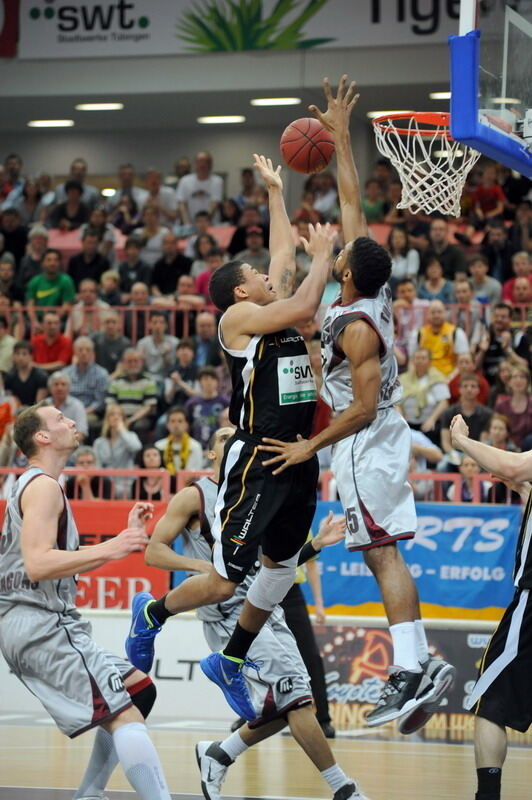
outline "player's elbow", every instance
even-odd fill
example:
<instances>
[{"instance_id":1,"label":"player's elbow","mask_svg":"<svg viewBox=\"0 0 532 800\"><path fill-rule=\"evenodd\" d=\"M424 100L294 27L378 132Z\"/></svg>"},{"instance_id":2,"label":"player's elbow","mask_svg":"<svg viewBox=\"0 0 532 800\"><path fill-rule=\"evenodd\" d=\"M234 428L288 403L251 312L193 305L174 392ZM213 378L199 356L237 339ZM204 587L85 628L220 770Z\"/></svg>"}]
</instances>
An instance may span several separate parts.
<instances>
[{"instance_id":1,"label":"player's elbow","mask_svg":"<svg viewBox=\"0 0 532 800\"><path fill-rule=\"evenodd\" d=\"M26 559L24 562L25 570L27 576L31 583L38 582L46 579L50 577L47 573L44 567L36 561Z\"/></svg>"},{"instance_id":2,"label":"player's elbow","mask_svg":"<svg viewBox=\"0 0 532 800\"><path fill-rule=\"evenodd\" d=\"M146 565L158 568L164 568L161 562L160 553L160 547L158 543L154 543L150 541L144 552L144 558Z\"/></svg>"},{"instance_id":3,"label":"player's elbow","mask_svg":"<svg viewBox=\"0 0 532 800\"><path fill-rule=\"evenodd\" d=\"M376 418L377 414L377 407L375 403L361 401L360 406L360 413L363 419L364 425L368 425L372 423Z\"/></svg>"}]
</instances>

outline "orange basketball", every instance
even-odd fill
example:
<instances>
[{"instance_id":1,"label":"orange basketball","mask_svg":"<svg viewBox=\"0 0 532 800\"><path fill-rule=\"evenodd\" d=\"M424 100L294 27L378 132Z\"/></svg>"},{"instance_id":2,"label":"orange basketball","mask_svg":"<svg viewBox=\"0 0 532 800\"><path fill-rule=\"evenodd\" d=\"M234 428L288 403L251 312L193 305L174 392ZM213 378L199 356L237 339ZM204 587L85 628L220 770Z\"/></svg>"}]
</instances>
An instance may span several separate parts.
<instances>
[{"instance_id":1,"label":"orange basketball","mask_svg":"<svg viewBox=\"0 0 532 800\"><path fill-rule=\"evenodd\" d=\"M300 118L288 125L282 135L280 142L280 148L282 156L286 164L295 171L306 174L316 173L322 170L329 164L335 149L332 134L324 128L322 124L315 118Z\"/></svg>"}]
</instances>

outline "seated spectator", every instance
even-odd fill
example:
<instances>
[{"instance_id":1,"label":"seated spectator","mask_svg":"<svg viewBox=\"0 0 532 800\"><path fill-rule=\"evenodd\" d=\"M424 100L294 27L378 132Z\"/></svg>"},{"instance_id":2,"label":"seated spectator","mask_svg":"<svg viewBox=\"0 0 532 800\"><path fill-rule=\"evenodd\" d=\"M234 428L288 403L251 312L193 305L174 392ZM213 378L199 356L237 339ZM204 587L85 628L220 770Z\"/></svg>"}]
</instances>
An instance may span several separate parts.
<instances>
[{"instance_id":1,"label":"seated spectator","mask_svg":"<svg viewBox=\"0 0 532 800\"><path fill-rule=\"evenodd\" d=\"M516 215L519 209L519 205L524 202L532 187L532 181L524 176L513 172L510 168L501 164L497 165L498 180L499 184L502 188L506 199L505 206L505 219L513 219Z\"/></svg>"},{"instance_id":2,"label":"seated spectator","mask_svg":"<svg viewBox=\"0 0 532 800\"><path fill-rule=\"evenodd\" d=\"M40 368L48 373L52 373L61 370L71 362L73 353L72 340L60 332L60 318L56 311L49 311L44 313L42 324L43 332L32 337L31 342L33 349L33 357L35 362Z\"/></svg>"},{"instance_id":3,"label":"seated spectator","mask_svg":"<svg viewBox=\"0 0 532 800\"><path fill-rule=\"evenodd\" d=\"M411 434L412 438L410 456L409 469L409 473L422 473L428 471L428 464L436 466L443 456L441 449L429 438L420 430L413 429ZM434 500L434 481L427 479L419 480L409 481L413 490L415 499L419 501Z\"/></svg>"},{"instance_id":4,"label":"seated spectator","mask_svg":"<svg viewBox=\"0 0 532 800\"><path fill-rule=\"evenodd\" d=\"M69 476L66 481L65 488L65 494L68 499L85 500L107 500L112 498L112 482L108 477L95 475L82 474L74 476ZM93 448L88 446L82 446L77 449L74 454L74 468L92 471L97 470L98 465L95 453Z\"/></svg>"},{"instance_id":5,"label":"seated spectator","mask_svg":"<svg viewBox=\"0 0 532 800\"><path fill-rule=\"evenodd\" d=\"M403 396L400 403L401 410L410 427L425 432L434 443L439 443L439 419L448 406L450 394L445 376L431 364L431 352L425 348L418 348L413 355L410 369L399 376L403 390Z\"/></svg>"},{"instance_id":6,"label":"seated spectator","mask_svg":"<svg viewBox=\"0 0 532 800\"><path fill-rule=\"evenodd\" d=\"M38 317L34 308L51 307L58 309L57 314L61 319L68 315L75 297L75 287L71 277L61 272L61 256L59 251L55 249L47 249L43 255L40 274L31 279L26 289L26 302L32 326L38 325Z\"/></svg>"},{"instance_id":7,"label":"seated spectator","mask_svg":"<svg viewBox=\"0 0 532 800\"><path fill-rule=\"evenodd\" d=\"M109 382L107 394L107 403L116 403L123 409L126 426L132 431L145 435L153 426L158 399L157 386L154 377L143 370L143 359L141 353L131 347L124 352L122 360L122 368L118 375Z\"/></svg>"},{"instance_id":8,"label":"seated spectator","mask_svg":"<svg viewBox=\"0 0 532 800\"><path fill-rule=\"evenodd\" d=\"M463 251L457 246L449 243L448 232L448 223L443 218L436 218L431 221L428 239L429 241L428 246L424 253L422 261L422 269L427 264L428 260L435 256L440 261L443 271L443 277L449 280L453 280L457 271L466 271L466 260Z\"/></svg>"},{"instance_id":9,"label":"seated spectator","mask_svg":"<svg viewBox=\"0 0 532 800\"><path fill-rule=\"evenodd\" d=\"M503 215L506 198L503 190L497 181L497 174L496 165L489 164L484 168L480 185L476 189L473 195L473 209L476 226L482 229L488 220L498 219L502 219Z\"/></svg>"},{"instance_id":10,"label":"seated spectator","mask_svg":"<svg viewBox=\"0 0 532 800\"><path fill-rule=\"evenodd\" d=\"M233 198L225 198L222 200L220 212L221 219L220 226L230 226L237 227L240 216L241 210Z\"/></svg>"},{"instance_id":11,"label":"seated spectator","mask_svg":"<svg viewBox=\"0 0 532 800\"><path fill-rule=\"evenodd\" d=\"M194 224L192 227L193 233L190 233L190 225L175 226L174 231L179 238L187 237L184 251L184 255L194 261L198 256L198 241L199 237L207 235L211 237L212 242L210 247L217 247L219 242L208 232L212 225L212 220L210 214L206 211L199 211L194 218Z\"/></svg>"},{"instance_id":12,"label":"seated spectator","mask_svg":"<svg viewBox=\"0 0 532 800\"><path fill-rule=\"evenodd\" d=\"M365 184L365 189L361 204L368 224L383 222L385 203L379 182L374 179L368 179Z\"/></svg>"},{"instance_id":13,"label":"seated spectator","mask_svg":"<svg viewBox=\"0 0 532 800\"><path fill-rule=\"evenodd\" d=\"M151 502L155 502L169 499L165 490L164 476L168 473L162 464L162 456L160 450L154 445L147 445L138 453L136 461L140 469L160 470L160 476L149 476L138 478L136 482L131 484L130 498L137 500L146 500ZM176 485L175 478L172 478L169 483L169 493L172 494L176 492Z\"/></svg>"},{"instance_id":14,"label":"seated spectator","mask_svg":"<svg viewBox=\"0 0 532 800\"><path fill-rule=\"evenodd\" d=\"M483 442L489 445L506 451L517 452L519 450L510 438L510 428L511 424L509 418L502 414L494 413L491 418L488 429L481 438Z\"/></svg>"},{"instance_id":15,"label":"seated spectator","mask_svg":"<svg viewBox=\"0 0 532 800\"><path fill-rule=\"evenodd\" d=\"M98 236L98 251L101 256L109 261L109 263L114 263L115 257L115 247L117 239L114 227L108 220L107 211L101 207L97 207L91 211L88 222L80 227L80 236L82 240L87 230Z\"/></svg>"},{"instance_id":16,"label":"seated spectator","mask_svg":"<svg viewBox=\"0 0 532 800\"><path fill-rule=\"evenodd\" d=\"M300 204L291 216L291 220L292 224L305 223L308 225L310 223L314 225L324 221L322 215L314 208L315 194L313 191L305 190Z\"/></svg>"},{"instance_id":17,"label":"seated spectator","mask_svg":"<svg viewBox=\"0 0 532 800\"><path fill-rule=\"evenodd\" d=\"M269 232L267 227L261 223L261 218L259 210L254 206L250 205L246 205L243 211L237 228L233 234L229 245L227 249L229 254L232 256L246 248L247 229L251 227L260 227L264 235L264 242L266 246L269 241Z\"/></svg>"},{"instance_id":18,"label":"seated spectator","mask_svg":"<svg viewBox=\"0 0 532 800\"><path fill-rule=\"evenodd\" d=\"M245 262L258 271L267 274L270 262L270 253L264 246L264 235L262 229L258 226L252 226L247 229L246 236L246 245L245 249L236 254L235 259Z\"/></svg>"},{"instance_id":19,"label":"seated spectator","mask_svg":"<svg viewBox=\"0 0 532 800\"><path fill-rule=\"evenodd\" d=\"M487 404L488 405L493 408L497 399L501 395L511 395L510 383L510 379L512 371L512 365L507 359L503 359L498 363L495 381L491 387Z\"/></svg>"},{"instance_id":20,"label":"seated spectator","mask_svg":"<svg viewBox=\"0 0 532 800\"><path fill-rule=\"evenodd\" d=\"M402 198L402 186L400 180L392 180L387 191L385 196L384 211L385 214L383 223L395 226L404 224L404 210L396 208Z\"/></svg>"},{"instance_id":21,"label":"seated spectator","mask_svg":"<svg viewBox=\"0 0 532 800\"><path fill-rule=\"evenodd\" d=\"M162 455L162 462L165 469L169 471L171 475L176 475L178 470L201 470L203 466L203 453L201 444L189 435L189 426L184 408L174 405L167 413L166 427L168 432L168 436L157 441L155 445Z\"/></svg>"},{"instance_id":22,"label":"seated spectator","mask_svg":"<svg viewBox=\"0 0 532 800\"><path fill-rule=\"evenodd\" d=\"M121 305L122 300L119 288L120 286L120 276L117 270L106 270L102 275L100 281L99 298L109 306L116 306Z\"/></svg>"},{"instance_id":23,"label":"seated spectator","mask_svg":"<svg viewBox=\"0 0 532 800\"><path fill-rule=\"evenodd\" d=\"M419 270L419 254L417 250L409 247L408 237L405 230L399 227L394 227L390 232L388 237L387 246L391 259L392 264L391 283L394 288L398 281L406 278L411 279L415 279Z\"/></svg>"},{"instance_id":24,"label":"seated spectator","mask_svg":"<svg viewBox=\"0 0 532 800\"><path fill-rule=\"evenodd\" d=\"M211 302L209 290L210 281L214 272L222 266L224 262L224 252L218 248L213 248L206 256L207 269L198 276L195 281L195 290L197 294L203 296L207 302Z\"/></svg>"},{"instance_id":25,"label":"seated spectator","mask_svg":"<svg viewBox=\"0 0 532 800\"><path fill-rule=\"evenodd\" d=\"M69 316L65 330L66 334L72 338L76 338L81 335L87 336L101 329L104 315L109 308L109 305L98 297L98 285L93 279L85 279L80 282L79 289L79 301L75 303Z\"/></svg>"},{"instance_id":26,"label":"seated spectator","mask_svg":"<svg viewBox=\"0 0 532 800\"><path fill-rule=\"evenodd\" d=\"M217 336L217 327L215 315L210 312L202 312L197 315L196 322L196 334L194 338L195 352L195 358L194 362L197 367L212 366L216 367L222 363L221 356L221 348Z\"/></svg>"},{"instance_id":27,"label":"seated spectator","mask_svg":"<svg viewBox=\"0 0 532 800\"><path fill-rule=\"evenodd\" d=\"M520 251L513 254L511 260L514 277L506 281L503 285L502 297L504 302L513 303L517 302L514 291L516 280L520 277L527 278L532 287L532 257L525 251Z\"/></svg>"},{"instance_id":28,"label":"seated spectator","mask_svg":"<svg viewBox=\"0 0 532 800\"><path fill-rule=\"evenodd\" d=\"M0 257L0 294L9 298L12 303L22 304L24 301L24 291L16 281L14 264L10 254L5 254Z\"/></svg>"},{"instance_id":29,"label":"seated spectator","mask_svg":"<svg viewBox=\"0 0 532 800\"><path fill-rule=\"evenodd\" d=\"M512 227L509 233L509 238L512 248L517 251L524 251L530 254L532 253L532 202L529 198L528 200L520 201L516 210L515 223Z\"/></svg>"},{"instance_id":30,"label":"seated spectator","mask_svg":"<svg viewBox=\"0 0 532 800\"><path fill-rule=\"evenodd\" d=\"M116 191L107 201L107 207L110 212L118 208L124 199L128 199L132 200L138 210L145 203L148 195L148 190L135 185L136 175L134 166L130 163L124 163L119 166L118 171L118 181L119 187Z\"/></svg>"},{"instance_id":31,"label":"seated spectator","mask_svg":"<svg viewBox=\"0 0 532 800\"><path fill-rule=\"evenodd\" d=\"M136 227L137 229L139 222L139 208L134 198L126 194L121 197L119 202L109 213L108 221L112 226L120 231L124 235L129 236Z\"/></svg>"},{"instance_id":32,"label":"seated spectator","mask_svg":"<svg viewBox=\"0 0 532 800\"><path fill-rule=\"evenodd\" d=\"M256 185L253 203L259 212L260 220L260 224L268 228L270 223L269 204L269 199L268 190L263 185ZM234 224L238 225L238 222Z\"/></svg>"},{"instance_id":33,"label":"seated spectator","mask_svg":"<svg viewBox=\"0 0 532 800\"><path fill-rule=\"evenodd\" d=\"M424 323L426 314L429 304L429 300L422 300L416 296L416 287L414 281L408 278L405 278L398 281L396 287L396 298L393 304L393 311L397 324L397 334L400 339L406 339L421 327Z\"/></svg>"},{"instance_id":34,"label":"seated spectator","mask_svg":"<svg viewBox=\"0 0 532 800\"><path fill-rule=\"evenodd\" d=\"M145 183L148 193L146 198L141 208L144 219L144 211L150 206L156 209L161 220L164 224L169 225L176 221L177 215L177 209L178 205L175 191L170 187L163 185L163 178L162 174L158 169L150 168L146 171L145 178ZM146 259L148 263L155 263L150 261Z\"/></svg>"},{"instance_id":35,"label":"seated spectator","mask_svg":"<svg viewBox=\"0 0 532 800\"><path fill-rule=\"evenodd\" d=\"M502 284L512 277L512 267L511 258L513 254L513 249L511 244L508 240L507 232L502 222L495 220L488 223L486 229L486 233L481 248L481 252L488 260L490 275Z\"/></svg>"},{"instance_id":36,"label":"seated spectator","mask_svg":"<svg viewBox=\"0 0 532 800\"><path fill-rule=\"evenodd\" d=\"M241 170L240 176L241 186L240 192L232 198L232 199L241 211L246 205L246 204L254 202L254 196L256 185L255 174L253 169L249 167L246 167Z\"/></svg>"},{"instance_id":37,"label":"seated spectator","mask_svg":"<svg viewBox=\"0 0 532 800\"><path fill-rule=\"evenodd\" d=\"M6 318L0 314L0 372L3 375L11 370L13 365L13 352L16 339L10 335L8 322Z\"/></svg>"},{"instance_id":38,"label":"seated spectator","mask_svg":"<svg viewBox=\"0 0 532 800\"><path fill-rule=\"evenodd\" d=\"M432 366L442 372L446 377L451 375L456 366L457 356L462 353L469 352L469 345L466 335L462 329L445 320L445 308L441 300L432 300L427 313L427 323L420 328L416 338L416 345L427 350L431 353Z\"/></svg>"},{"instance_id":39,"label":"seated spectator","mask_svg":"<svg viewBox=\"0 0 532 800\"><path fill-rule=\"evenodd\" d=\"M213 249L218 248L218 242L210 233L201 233L196 238L191 256L193 260L189 275L190 274L193 278L196 278L207 269L206 256Z\"/></svg>"},{"instance_id":40,"label":"seated spectator","mask_svg":"<svg viewBox=\"0 0 532 800\"><path fill-rule=\"evenodd\" d=\"M110 265L108 259L101 255L99 251L99 246L100 242L98 234L94 232L91 228L87 228L82 235L82 251L69 259L68 272L74 283L77 290L82 280L90 279L98 283L103 272L109 269Z\"/></svg>"},{"instance_id":41,"label":"seated spectator","mask_svg":"<svg viewBox=\"0 0 532 800\"><path fill-rule=\"evenodd\" d=\"M41 202L42 194L38 182L32 178L26 178L21 196L19 200L14 205L20 216L21 225L28 226L42 221L45 215L45 210Z\"/></svg>"},{"instance_id":42,"label":"seated spectator","mask_svg":"<svg viewBox=\"0 0 532 800\"><path fill-rule=\"evenodd\" d=\"M142 214L142 218L143 226L137 228L133 231L133 235L141 241L140 259L151 268L163 255L163 240L169 229L160 224L160 212L158 207L151 204L145 204Z\"/></svg>"},{"instance_id":43,"label":"seated spectator","mask_svg":"<svg viewBox=\"0 0 532 800\"><path fill-rule=\"evenodd\" d=\"M514 286L514 294L516 306L513 311L512 320L513 318L513 328L517 329L522 328L526 325L528 329L528 334L530 335L532 323L532 285L527 277L520 277L516 279Z\"/></svg>"},{"instance_id":44,"label":"seated spectator","mask_svg":"<svg viewBox=\"0 0 532 800\"><path fill-rule=\"evenodd\" d=\"M28 244L26 254L21 258L19 266L16 272L16 282L23 296L26 286L30 280L41 272L41 262L48 245L48 239L49 235L47 229L42 225L33 225L28 232Z\"/></svg>"},{"instance_id":45,"label":"seated spectator","mask_svg":"<svg viewBox=\"0 0 532 800\"><path fill-rule=\"evenodd\" d=\"M94 343L88 336L81 336L74 341L74 363L62 371L70 379L70 394L83 403L93 439L94 432L99 432L105 407L105 402L109 380L109 374L103 367L95 363Z\"/></svg>"},{"instance_id":46,"label":"seated spectator","mask_svg":"<svg viewBox=\"0 0 532 800\"><path fill-rule=\"evenodd\" d=\"M126 260L120 263L118 269L120 280L120 284L119 288L122 293L122 302L129 302L131 289L134 283L141 282L148 285L151 281L151 269L141 258L142 242L137 236L130 236L126 239L125 246L125 252Z\"/></svg>"},{"instance_id":47,"label":"seated spectator","mask_svg":"<svg viewBox=\"0 0 532 800\"><path fill-rule=\"evenodd\" d=\"M18 154L12 153L5 157L2 169L3 176L2 179L2 190L0 198L3 202L3 208L10 208L16 203L21 196L25 180L22 174L23 160Z\"/></svg>"},{"instance_id":48,"label":"seated spectator","mask_svg":"<svg viewBox=\"0 0 532 800\"><path fill-rule=\"evenodd\" d=\"M475 373L479 381L479 389L478 402L484 405L492 405L489 401L490 388L489 384L481 372L475 370L473 355L468 351L457 356L457 371L449 381L448 385L450 393L450 400L451 404L457 403L459 399L459 385L461 377L465 374Z\"/></svg>"},{"instance_id":49,"label":"seated spectator","mask_svg":"<svg viewBox=\"0 0 532 800\"><path fill-rule=\"evenodd\" d=\"M155 296L172 295L176 290L179 277L190 272L191 265L192 261L180 253L178 249L178 239L174 233L168 232L164 236L162 245L163 255L155 264L151 276L151 294Z\"/></svg>"},{"instance_id":50,"label":"seated spectator","mask_svg":"<svg viewBox=\"0 0 532 800\"><path fill-rule=\"evenodd\" d=\"M85 408L82 402L70 394L71 381L64 371L54 371L48 379L48 388L50 396L48 402L57 409L62 412L64 416L74 421L82 442L88 435L88 422Z\"/></svg>"},{"instance_id":51,"label":"seated spectator","mask_svg":"<svg viewBox=\"0 0 532 800\"><path fill-rule=\"evenodd\" d=\"M439 300L446 305L452 303L454 299L452 283L444 278L442 265L438 258L432 256L426 260L423 275L418 285L417 294L420 299L431 300Z\"/></svg>"},{"instance_id":52,"label":"seated spectator","mask_svg":"<svg viewBox=\"0 0 532 800\"><path fill-rule=\"evenodd\" d=\"M91 338L94 344L95 352L95 359L96 363L103 367L110 375L114 375L120 363L125 350L131 346L131 340L122 335L120 328L120 321L118 313L114 311L107 311L103 316L102 324L103 330L93 334Z\"/></svg>"},{"instance_id":53,"label":"seated spectator","mask_svg":"<svg viewBox=\"0 0 532 800\"><path fill-rule=\"evenodd\" d=\"M198 369L194 362L195 351L193 339L185 338L178 343L176 350L176 360L171 371L169 376L165 381L165 392L164 397L167 404L172 405L183 406L190 397L197 396L199 389L197 382L197 377Z\"/></svg>"},{"instance_id":54,"label":"seated spectator","mask_svg":"<svg viewBox=\"0 0 532 800\"><path fill-rule=\"evenodd\" d=\"M33 350L31 343L25 340L20 340L15 343L13 350L13 368L5 375L4 382L5 390L12 395L20 406L29 406L40 402L46 397L48 376L45 371L35 366L32 356Z\"/></svg>"},{"instance_id":55,"label":"seated spectator","mask_svg":"<svg viewBox=\"0 0 532 800\"><path fill-rule=\"evenodd\" d=\"M313 206L315 210L325 222L335 222L339 214L337 184L332 172L322 171L311 176L313 180L312 185L314 196L314 201Z\"/></svg>"},{"instance_id":56,"label":"seated spectator","mask_svg":"<svg viewBox=\"0 0 532 800\"><path fill-rule=\"evenodd\" d=\"M528 368L529 346L525 332L519 330L513 334L512 329L512 308L507 304L498 302L492 310L492 322L488 330L479 342L475 356L475 362L477 369L482 370L489 383L493 384L496 376L498 363L506 358L513 366L520 365Z\"/></svg>"},{"instance_id":57,"label":"seated spectator","mask_svg":"<svg viewBox=\"0 0 532 800\"><path fill-rule=\"evenodd\" d=\"M521 447L524 439L532 433L532 399L530 389L530 373L527 367L513 364L509 382L510 390L510 395L500 395L495 402L494 408L496 413L506 416L510 424L510 435L517 447Z\"/></svg>"},{"instance_id":58,"label":"seated spectator","mask_svg":"<svg viewBox=\"0 0 532 800\"><path fill-rule=\"evenodd\" d=\"M137 434L133 431L128 429L126 425L124 407L111 401L106 407L102 428L101 436L96 439L93 446L96 458L103 469L130 470L135 467L134 456L142 449L142 444ZM114 495L115 499L128 499L130 495L130 490L134 479L124 476L113 477Z\"/></svg>"},{"instance_id":59,"label":"seated spectator","mask_svg":"<svg viewBox=\"0 0 532 800\"><path fill-rule=\"evenodd\" d=\"M137 341L137 350L142 354L145 370L155 375L168 375L173 364L175 351L178 342L177 338L167 333L168 325L165 313L161 311L152 311L150 315L148 326L150 333Z\"/></svg>"},{"instance_id":60,"label":"seated spectator","mask_svg":"<svg viewBox=\"0 0 532 800\"><path fill-rule=\"evenodd\" d=\"M494 278L488 275L489 265L487 258L481 255L476 255L469 263L468 268L472 282L474 295L479 301L487 306L499 303L501 299L502 289L502 285Z\"/></svg>"},{"instance_id":61,"label":"seated spectator","mask_svg":"<svg viewBox=\"0 0 532 800\"><path fill-rule=\"evenodd\" d=\"M480 466L473 458L467 455L461 456L458 468L461 476L460 494L457 498L454 483L449 487L446 494L447 498L450 502L472 502L474 497L474 477L480 474ZM479 486L480 494L477 502L488 502L488 493L491 486L490 482L481 481Z\"/></svg>"},{"instance_id":62,"label":"seated spectator","mask_svg":"<svg viewBox=\"0 0 532 800\"><path fill-rule=\"evenodd\" d=\"M219 221L219 214L218 209L223 197L223 179L212 172L213 162L211 154L206 151L198 152L195 158L194 173L183 176L179 182L176 194L180 216L184 224L189 224L198 211L207 211L216 225Z\"/></svg>"},{"instance_id":63,"label":"seated spectator","mask_svg":"<svg viewBox=\"0 0 532 800\"><path fill-rule=\"evenodd\" d=\"M149 307L152 301L149 292L148 286L144 283L140 282L135 282L131 288L130 299L128 306L131 310L127 310L124 315L124 334L134 342L147 335Z\"/></svg>"},{"instance_id":64,"label":"seated spectator","mask_svg":"<svg viewBox=\"0 0 532 800\"><path fill-rule=\"evenodd\" d=\"M193 397L188 400L185 406L186 415L189 422L191 435L200 443L204 452L208 451L210 438L218 426L218 417L221 412L230 402L227 398L219 394L219 379L215 369L207 366L201 368L198 373L198 379L200 387L200 396Z\"/></svg>"},{"instance_id":65,"label":"seated spectator","mask_svg":"<svg viewBox=\"0 0 532 800\"><path fill-rule=\"evenodd\" d=\"M26 248L28 237L28 231L26 226L22 225L19 212L13 208L8 208L3 211L1 215L0 234L0 250L2 254L8 252L12 254L14 258L17 268L26 252Z\"/></svg>"},{"instance_id":66,"label":"seated spectator","mask_svg":"<svg viewBox=\"0 0 532 800\"><path fill-rule=\"evenodd\" d=\"M48 220L50 227L59 229L63 231L75 230L88 221L89 215L89 208L81 199L83 188L79 181L72 179L65 182L65 188L66 200L57 204L50 213Z\"/></svg>"},{"instance_id":67,"label":"seated spectator","mask_svg":"<svg viewBox=\"0 0 532 800\"><path fill-rule=\"evenodd\" d=\"M188 308L193 309L201 308L205 306L205 298L195 292L195 281L191 275L183 275L178 279L177 288L174 297L176 304L179 308L186 309Z\"/></svg>"},{"instance_id":68,"label":"seated spectator","mask_svg":"<svg viewBox=\"0 0 532 800\"><path fill-rule=\"evenodd\" d=\"M456 463L456 453L451 445L450 428L451 421L455 415L461 414L469 428L469 437L479 442L482 432L488 428L493 413L491 409L479 403L478 398L480 387L478 377L474 373L466 374L460 377L459 392L459 401L447 409L442 416L441 423L441 446L450 463Z\"/></svg>"},{"instance_id":69,"label":"seated spectator","mask_svg":"<svg viewBox=\"0 0 532 800\"><path fill-rule=\"evenodd\" d=\"M77 158L70 164L70 172L69 179L64 183L58 185L55 190L55 202L58 204L64 203L68 197L68 185L72 180L81 185L81 200L87 207L90 210L97 205L100 197L100 193L97 187L86 183L88 165L84 158Z\"/></svg>"},{"instance_id":70,"label":"seated spectator","mask_svg":"<svg viewBox=\"0 0 532 800\"><path fill-rule=\"evenodd\" d=\"M479 301L474 298L473 286L471 280L466 277L455 280L453 289L454 291L454 299L459 306L454 319L456 325L461 328L465 332L470 344L471 348L475 349L485 331L484 314L485 310L483 305Z\"/></svg>"}]
</instances>

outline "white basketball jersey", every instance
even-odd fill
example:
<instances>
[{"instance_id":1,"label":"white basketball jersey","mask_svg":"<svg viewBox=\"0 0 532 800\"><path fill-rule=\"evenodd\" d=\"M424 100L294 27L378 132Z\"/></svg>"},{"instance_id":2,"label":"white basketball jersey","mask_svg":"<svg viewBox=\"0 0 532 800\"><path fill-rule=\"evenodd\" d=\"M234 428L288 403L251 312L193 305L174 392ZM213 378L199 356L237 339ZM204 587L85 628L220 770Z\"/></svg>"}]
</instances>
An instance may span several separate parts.
<instances>
[{"instance_id":1,"label":"white basketball jersey","mask_svg":"<svg viewBox=\"0 0 532 800\"><path fill-rule=\"evenodd\" d=\"M339 299L328 308L322 327L322 353L323 381L321 393L324 400L336 414L345 410L354 399L350 366L349 361L338 344L338 340L345 327L356 320L365 320L378 334L381 344L380 360L382 377L377 409L383 409L394 405L401 399L402 390L398 375L397 363L393 352L394 334L390 287L386 283L374 298L361 297L344 306Z\"/></svg>"}]
</instances>

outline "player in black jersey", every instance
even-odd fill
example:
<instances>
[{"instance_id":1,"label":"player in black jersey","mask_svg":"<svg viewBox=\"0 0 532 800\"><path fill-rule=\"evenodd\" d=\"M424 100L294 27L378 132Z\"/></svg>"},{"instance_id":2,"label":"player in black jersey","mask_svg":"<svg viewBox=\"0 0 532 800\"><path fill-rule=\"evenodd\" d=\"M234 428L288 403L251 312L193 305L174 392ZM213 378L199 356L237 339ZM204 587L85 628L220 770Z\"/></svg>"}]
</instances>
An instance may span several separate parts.
<instances>
[{"instance_id":1,"label":"player in black jersey","mask_svg":"<svg viewBox=\"0 0 532 800\"><path fill-rule=\"evenodd\" d=\"M514 578L515 593L487 647L482 660L477 681L467 702L467 707L475 712L475 752L478 782L477 800L500 800L502 767L505 761L507 744L506 726L525 733L532 723L532 597L532 503L531 485L532 477L532 452L512 453L470 439L468 427L460 414L452 419L450 430L453 447L464 452L476 460L482 469L501 478L527 502L522 521L517 545Z\"/></svg>"},{"instance_id":2,"label":"player in black jersey","mask_svg":"<svg viewBox=\"0 0 532 800\"><path fill-rule=\"evenodd\" d=\"M304 340L292 326L316 315L329 272L335 233L329 226L310 226L310 235L304 246L313 259L309 274L293 294L296 265L292 229L283 201L280 167L274 169L270 160L255 154L255 164L269 191L271 264L267 276L243 262L231 261L214 272L210 285L211 300L224 312L220 322L219 337L230 367L233 386L230 419L237 429L222 463L213 534L216 541L213 569L207 574L191 577L156 602L146 592L134 597L132 626L125 647L133 663L150 670L153 659L153 638L167 618L174 614L230 598L256 560L260 546L264 565L248 593L239 621L223 654L212 654L201 662L202 670L220 686L236 714L250 721L256 718L241 672L248 649L275 606L282 600L295 579L298 553L305 542L315 510L318 463L316 458L286 471L280 479L261 463L267 458L257 449L264 435L288 441L310 434L317 393Z\"/></svg>"}]
</instances>

